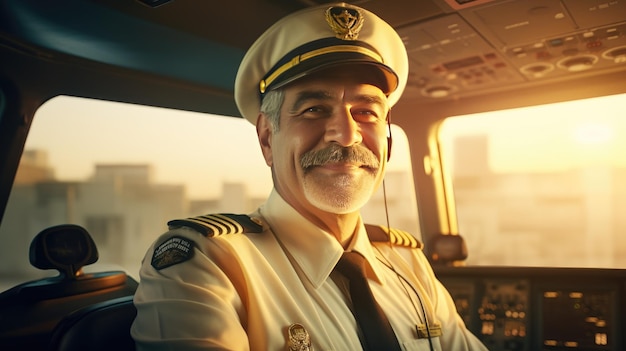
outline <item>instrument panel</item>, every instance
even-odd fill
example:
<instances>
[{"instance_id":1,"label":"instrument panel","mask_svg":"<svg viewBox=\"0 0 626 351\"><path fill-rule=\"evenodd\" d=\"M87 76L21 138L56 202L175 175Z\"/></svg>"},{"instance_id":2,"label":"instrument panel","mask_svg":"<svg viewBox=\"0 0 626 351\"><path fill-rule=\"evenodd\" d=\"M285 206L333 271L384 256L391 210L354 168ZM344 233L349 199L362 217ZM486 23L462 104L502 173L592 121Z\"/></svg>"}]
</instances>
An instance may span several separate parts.
<instances>
[{"instance_id":1,"label":"instrument panel","mask_svg":"<svg viewBox=\"0 0 626 351\"><path fill-rule=\"evenodd\" d=\"M622 351L626 335L625 316L625 300L626 271L611 269L492 267L434 267L436 275L447 288L456 304L457 310L469 329L492 351L578 350L593 351Z\"/></svg>"}]
</instances>

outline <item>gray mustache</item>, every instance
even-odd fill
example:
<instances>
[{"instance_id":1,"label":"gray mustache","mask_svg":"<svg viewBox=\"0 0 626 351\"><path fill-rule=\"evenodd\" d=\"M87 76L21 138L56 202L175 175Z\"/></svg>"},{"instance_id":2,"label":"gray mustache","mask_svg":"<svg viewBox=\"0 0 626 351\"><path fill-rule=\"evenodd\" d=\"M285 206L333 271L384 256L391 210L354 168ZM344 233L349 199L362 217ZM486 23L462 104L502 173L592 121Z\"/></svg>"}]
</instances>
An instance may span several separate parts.
<instances>
[{"instance_id":1,"label":"gray mustache","mask_svg":"<svg viewBox=\"0 0 626 351\"><path fill-rule=\"evenodd\" d=\"M380 165L379 161L371 151L364 147L359 145L348 147L343 147L336 144L331 144L329 147L318 150L312 150L302 155L300 162L301 167L306 170L310 167L324 165L328 163L344 162L359 163L370 168L378 168Z\"/></svg>"}]
</instances>

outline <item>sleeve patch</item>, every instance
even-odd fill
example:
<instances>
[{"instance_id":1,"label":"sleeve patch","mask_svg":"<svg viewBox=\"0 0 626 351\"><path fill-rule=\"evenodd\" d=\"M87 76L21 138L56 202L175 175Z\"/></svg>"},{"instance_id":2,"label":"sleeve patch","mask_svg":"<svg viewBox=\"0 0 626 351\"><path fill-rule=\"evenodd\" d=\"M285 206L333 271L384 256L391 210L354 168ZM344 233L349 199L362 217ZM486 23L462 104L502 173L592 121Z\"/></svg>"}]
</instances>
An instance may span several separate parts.
<instances>
[{"instance_id":1,"label":"sleeve patch","mask_svg":"<svg viewBox=\"0 0 626 351\"><path fill-rule=\"evenodd\" d=\"M188 260L193 257L194 253L193 248L194 250L195 243L183 237L178 236L174 236L157 246L152 256L151 264L155 269L160 270Z\"/></svg>"}]
</instances>

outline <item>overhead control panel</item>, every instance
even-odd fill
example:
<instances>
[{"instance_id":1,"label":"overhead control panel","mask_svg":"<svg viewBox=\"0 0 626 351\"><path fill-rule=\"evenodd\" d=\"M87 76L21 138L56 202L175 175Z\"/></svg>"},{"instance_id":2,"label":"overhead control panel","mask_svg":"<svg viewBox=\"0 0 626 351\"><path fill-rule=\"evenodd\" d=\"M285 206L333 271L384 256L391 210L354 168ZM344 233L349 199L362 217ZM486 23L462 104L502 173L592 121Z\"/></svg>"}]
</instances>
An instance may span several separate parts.
<instances>
[{"instance_id":1,"label":"overhead control panel","mask_svg":"<svg viewBox=\"0 0 626 351\"><path fill-rule=\"evenodd\" d=\"M532 0L520 1L506 0L500 1L436 0L442 7L451 9L448 15L398 29L408 50L411 69L407 89L416 89L425 100L464 96L507 88L533 84L554 79L567 79L588 71L623 69L626 64L626 0Z\"/></svg>"}]
</instances>

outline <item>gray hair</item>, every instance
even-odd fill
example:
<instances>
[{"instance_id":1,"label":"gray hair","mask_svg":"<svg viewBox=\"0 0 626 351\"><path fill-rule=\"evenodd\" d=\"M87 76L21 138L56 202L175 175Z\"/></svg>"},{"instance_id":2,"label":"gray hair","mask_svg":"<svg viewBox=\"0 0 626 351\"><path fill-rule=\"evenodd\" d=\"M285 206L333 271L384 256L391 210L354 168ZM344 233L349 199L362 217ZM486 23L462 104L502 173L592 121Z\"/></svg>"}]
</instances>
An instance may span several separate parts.
<instances>
[{"instance_id":1,"label":"gray hair","mask_svg":"<svg viewBox=\"0 0 626 351\"><path fill-rule=\"evenodd\" d=\"M281 89L277 89L275 90L271 90L266 93L262 99L260 111L265 114L266 114L270 122L272 128L272 132L275 133L279 130L280 110L282 106L284 99L284 91Z\"/></svg>"}]
</instances>

